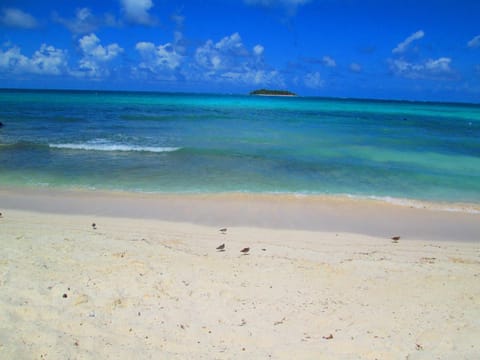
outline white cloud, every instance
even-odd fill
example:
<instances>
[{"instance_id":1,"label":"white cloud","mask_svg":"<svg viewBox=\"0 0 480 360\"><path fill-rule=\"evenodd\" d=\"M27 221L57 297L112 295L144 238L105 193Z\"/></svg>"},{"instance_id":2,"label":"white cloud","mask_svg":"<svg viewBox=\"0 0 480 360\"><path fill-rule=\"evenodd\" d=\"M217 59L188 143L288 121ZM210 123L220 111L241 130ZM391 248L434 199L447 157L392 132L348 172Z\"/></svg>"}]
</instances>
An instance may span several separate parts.
<instances>
[{"instance_id":1,"label":"white cloud","mask_svg":"<svg viewBox=\"0 0 480 360\"><path fill-rule=\"evenodd\" d=\"M467 44L468 47L473 48L480 47L480 35L478 35L476 36L470 40Z\"/></svg>"},{"instance_id":2,"label":"white cloud","mask_svg":"<svg viewBox=\"0 0 480 360\"><path fill-rule=\"evenodd\" d=\"M26 73L33 72L29 70L31 66L30 59L22 54L20 48L15 46L5 51L0 50L0 72L19 73Z\"/></svg>"},{"instance_id":3,"label":"white cloud","mask_svg":"<svg viewBox=\"0 0 480 360\"><path fill-rule=\"evenodd\" d=\"M256 45L255 47L254 45L253 51L255 55L260 56L262 55L264 51L264 47L261 45Z\"/></svg>"},{"instance_id":4,"label":"white cloud","mask_svg":"<svg viewBox=\"0 0 480 360\"><path fill-rule=\"evenodd\" d=\"M113 27L118 27L120 24L118 20L111 14L106 13L103 17L99 17L94 15L88 7L76 9L74 18L66 18L62 17L55 12L52 17L54 21L63 25L70 31L75 34L84 34L91 33L97 30L102 25Z\"/></svg>"},{"instance_id":5,"label":"white cloud","mask_svg":"<svg viewBox=\"0 0 480 360\"><path fill-rule=\"evenodd\" d=\"M444 57L436 59L429 59L420 63L414 63L401 59L390 60L390 68L396 75L412 79L443 79L451 77L453 75L453 71L450 65L452 61L450 58Z\"/></svg>"},{"instance_id":6,"label":"white cloud","mask_svg":"<svg viewBox=\"0 0 480 360\"><path fill-rule=\"evenodd\" d=\"M312 88L320 88L324 86L324 80L321 78L321 74L318 72L315 72L311 73L307 73L304 78L304 82L307 87Z\"/></svg>"},{"instance_id":7,"label":"white cloud","mask_svg":"<svg viewBox=\"0 0 480 360\"><path fill-rule=\"evenodd\" d=\"M236 32L230 36L227 36L220 40L215 46L215 48L222 52L240 56L247 55L248 53L242 42L240 35Z\"/></svg>"},{"instance_id":8,"label":"white cloud","mask_svg":"<svg viewBox=\"0 0 480 360\"><path fill-rule=\"evenodd\" d=\"M103 77L109 75L110 71L106 65L124 51L119 45L115 43L104 46L100 44L100 40L93 32L92 34L83 36L79 41L79 46L83 55L79 62L80 71L75 73L75 75L84 75L92 77Z\"/></svg>"},{"instance_id":9,"label":"white cloud","mask_svg":"<svg viewBox=\"0 0 480 360\"><path fill-rule=\"evenodd\" d=\"M356 63L351 63L349 67L350 71L357 73L358 73L362 71L362 66L360 64Z\"/></svg>"},{"instance_id":10,"label":"white cloud","mask_svg":"<svg viewBox=\"0 0 480 360\"><path fill-rule=\"evenodd\" d=\"M445 57L441 57L441 58L434 60L430 59L426 61L425 65L425 69L429 71L436 72L450 72L451 70L450 66L451 60L450 58Z\"/></svg>"},{"instance_id":11,"label":"white cloud","mask_svg":"<svg viewBox=\"0 0 480 360\"><path fill-rule=\"evenodd\" d=\"M204 45L197 48L195 54L195 60L197 64L206 69L213 71L235 67L236 64L244 58L248 57L249 54L243 43L239 34L235 33L225 37L216 43L209 39ZM257 47L257 51L261 50Z\"/></svg>"},{"instance_id":12,"label":"white cloud","mask_svg":"<svg viewBox=\"0 0 480 360\"><path fill-rule=\"evenodd\" d=\"M323 56L322 61L325 66L330 67L336 67L336 62L332 57L328 56Z\"/></svg>"},{"instance_id":13,"label":"white cloud","mask_svg":"<svg viewBox=\"0 0 480 360\"><path fill-rule=\"evenodd\" d=\"M58 75L64 72L67 68L67 54L66 50L62 50L45 44L41 44L40 50L36 51L32 57L31 62L35 69L37 73L44 74L49 74Z\"/></svg>"},{"instance_id":14,"label":"white cloud","mask_svg":"<svg viewBox=\"0 0 480 360\"><path fill-rule=\"evenodd\" d=\"M38 26L36 19L31 15L19 9L15 8L6 8L2 10L2 14L0 17L0 23L7 26L28 29L32 29Z\"/></svg>"},{"instance_id":15,"label":"white cloud","mask_svg":"<svg viewBox=\"0 0 480 360\"><path fill-rule=\"evenodd\" d=\"M149 13L150 10L154 5L152 0L120 0L125 16L127 20L133 23L150 26L155 25L156 21Z\"/></svg>"},{"instance_id":16,"label":"white cloud","mask_svg":"<svg viewBox=\"0 0 480 360\"><path fill-rule=\"evenodd\" d=\"M193 71L188 73L188 77L197 81L232 82L238 85L245 85L250 84L261 85L274 85L283 86L284 82L282 77L278 71L270 69L264 64L262 55L265 48L261 45L255 45L251 52L245 47L239 34L234 32L232 35L224 37L220 41L216 42L209 40L196 49L194 57Z\"/></svg>"},{"instance_id":17,"label":"white cloud","mask_svg":"<svg viewBox=\"0 0 480 360\"><path fill-rule=\"evenodd\" d=\"M42 44L39 50L35 51L31 58L28 57L22 54L20 48L16 47L12 47L5 51L0 50L0 71L5 72L19 74L26 73L44 75L59 75L68 72L67 57L67 51L55 48L55 47L44 44Z\"/></svg>"},{"instance_id":18,"label":"white cloud","mask_svg":"<svg viewBox=\"0 0 480 360\"><path fill-rule=\"evenodd\" d=\"M90 12L92 11L88 8L81 8L76 10L75 17L71 19L63 18L56 14L53 15L53 20L63 25L73 33L77 34L81 34L90 33L96 30L101 22Z\"/></svg>"},{"instance_id":19,"label":"white cloud","mask_svg":"<svg viewBox=\"0 0 480 360\"><path fill-rule=\"evenodd\" d=\"M402 42L397 45L391 52L397 54L405 52L408 47L413 41L418 40L424 37L425 34L423 30L419 30L408 37Z\"/></svg>"},{"instance_id":20,"label":"white cloud","mask_svg":"<svg viewBox=\"0 0 480 360\"><path fill-rule=\"evenodd\" d=\"M156 46L155 44L148 42L140 42L136 44L136 49L139 53L143 61L139 64L139 68L143 70L147 70L153 73L161 72L167 70L171 71L174 70L180 66L183 58L183 56L177 52L171 43Z\"/></svg>"},{"instance_id":21,"label":"white cloud","mask_svg":"<svg viewBox=\"0 0 480 360\"><path fill-rule=\"evenodd\" d=\"M102 62L110 61L122 52L124 51L118 44L114 43L109 45L105 47L100 44L100 39L93 33L89 35L86 35L79 40L79 45L85 56L88 56Z\"/></svg>"}]
</instances>

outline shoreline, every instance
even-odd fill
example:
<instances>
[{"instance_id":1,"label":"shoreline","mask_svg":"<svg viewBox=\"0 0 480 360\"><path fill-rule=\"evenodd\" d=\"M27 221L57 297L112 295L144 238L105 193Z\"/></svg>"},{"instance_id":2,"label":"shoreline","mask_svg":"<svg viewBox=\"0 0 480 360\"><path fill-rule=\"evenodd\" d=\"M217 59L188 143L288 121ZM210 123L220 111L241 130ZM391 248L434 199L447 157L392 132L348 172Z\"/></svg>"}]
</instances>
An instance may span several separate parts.
<instances>
[{"instance_id":1,"label":"shoreline","mask_svg":"<svg viewBox=\"0 0 480 360\"><path fill-rule=\"evenodd\" d=\"M408 238L435 240L477 241L480 230L480 212L474 204L445 204L410 201L387 202L382 199L360 198L345 196L233 193L205 194L169 194L87 190L63 190L48 188L0 188L0 211L8 209L41 213L100 216L137 219L149 219L212 226L246 226L259 228L354 233L385 238L396 235Z\"/></svg>"},{"instance_id":2,"label":"shoreline","mask_svg":"<svg viewBox=\"0 0 480 360\"><path fill-rule=\"evenodd\" d=\"M445 212L456 212L474 214L480 214L480 203L458 201L436 200L426 200L411 198L405 198L389 196L367 195L337 194L332 194L293 192L254 192L250 191L216 192L197 192L193 191L181 192L164 192L137 190L101 189L77 187L62 187L21 185L21 186L4 185L0 187L0 193L22 194L29 193L34 195L38 194L53 195L96 194L101 196L136 197L178 198L193 199L205 198L220 199L241 199L250 200L255 199L272 200L297 200L304 199L319 202L343 202L347 201L360 202L367 204L372 204L389 205L397 207L405 207L421 209L426 209Z\"/></svg>"}]
</instances>

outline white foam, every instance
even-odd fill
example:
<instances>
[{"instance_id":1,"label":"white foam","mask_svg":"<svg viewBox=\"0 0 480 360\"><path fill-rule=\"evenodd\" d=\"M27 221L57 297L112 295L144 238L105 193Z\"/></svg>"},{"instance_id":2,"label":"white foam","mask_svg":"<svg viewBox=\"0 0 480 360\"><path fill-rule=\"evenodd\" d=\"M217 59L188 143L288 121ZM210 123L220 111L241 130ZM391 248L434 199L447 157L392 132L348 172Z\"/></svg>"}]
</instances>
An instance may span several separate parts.
<instances>
[{"instance_id":1,"label":"white foam","mask_svg":"<svg viewBox=\"0 0 480 360\"><path fill-rule=\"evenodd\" d=\"M53 148L77 150L96 151L126 152L150 152L155 153L172 152L182 149L178 147L155 147L143 146L129 145L109 143L91 142L92 143L78 143L80 144L73 143L53 144L49 144L49 147Z\"/></svg>"},{"instance_id":2,"label":"white foam","mask_svg":"<svg viewBox=\"0 0 480 360\"><path fill-rule=\"evenodd\" d=\"M355 199L355 198L362 199L362 198L367 199L389 203L393 205L422 209L427 209L440 211L455 212L460 212L474 214L480 214L480 208L477 206L472 204L458 203L452 203L429 201L425 201L412 199L398 198L386 196L366 196L366 197L351 195L346 195L347 197Z\"/></svg>"}]
</instances>

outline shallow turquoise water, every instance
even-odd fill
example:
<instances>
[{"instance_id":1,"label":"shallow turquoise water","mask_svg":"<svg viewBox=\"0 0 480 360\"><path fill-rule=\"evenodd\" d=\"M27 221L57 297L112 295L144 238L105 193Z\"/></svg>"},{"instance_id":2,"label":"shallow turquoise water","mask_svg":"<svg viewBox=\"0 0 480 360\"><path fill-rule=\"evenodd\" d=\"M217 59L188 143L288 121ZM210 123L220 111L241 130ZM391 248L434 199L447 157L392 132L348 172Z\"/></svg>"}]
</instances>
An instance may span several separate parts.
<instances>
[{"instance_id":1,"label":"shallow turquoise water","mask_svg":"<svg viewBox=\"0 0 480 360\"><path fill-rule=\"evenodd\" d=\"M423 200L480 203L480 105L355 100L184 94L50 91L20 91L2 90L0 94L0 120L5 126L0 129L0 185L39 186L156 192L247 192L329 194L407 198Z\"/></svg>"}]
</instances>

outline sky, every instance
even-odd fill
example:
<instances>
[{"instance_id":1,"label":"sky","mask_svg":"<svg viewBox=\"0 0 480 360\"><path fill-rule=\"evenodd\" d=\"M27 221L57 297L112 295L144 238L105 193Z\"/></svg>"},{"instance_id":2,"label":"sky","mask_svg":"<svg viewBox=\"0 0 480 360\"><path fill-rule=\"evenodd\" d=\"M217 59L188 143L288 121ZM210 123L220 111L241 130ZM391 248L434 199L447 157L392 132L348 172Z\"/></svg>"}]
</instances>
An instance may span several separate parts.
<instances>
[{"instance_id":1,"label":"sky","mask_svg":"<svg viewBox=\"0 0 480 360\"><path fill-rule=\"evenodd\" d=\"M339 97L480 103L480 0L187 0L183 1L153 0L0 0L0 88L29 88L193 92L245 94L258 88L287 89L303 96Z\"/></svg>"}]
</instances>

